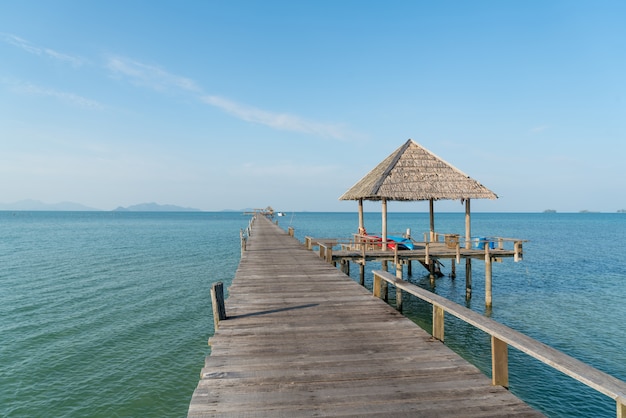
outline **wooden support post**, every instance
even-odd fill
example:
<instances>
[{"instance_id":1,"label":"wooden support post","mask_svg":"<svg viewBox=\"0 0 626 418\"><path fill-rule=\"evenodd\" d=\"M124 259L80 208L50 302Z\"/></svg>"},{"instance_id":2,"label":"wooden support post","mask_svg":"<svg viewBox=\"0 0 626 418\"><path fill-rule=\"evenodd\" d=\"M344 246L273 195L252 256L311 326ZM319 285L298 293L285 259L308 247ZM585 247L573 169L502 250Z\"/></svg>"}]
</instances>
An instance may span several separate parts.
<instances>
[{"instance_id":1,"label":"wooden support post","mask_svg":"<svg viewBox=\"0 0 626 418\"><path fill-rule=\"evenodd\" d=\"M246 250L247 242L247 240L244 234L243 229L240 230L241 250L241 256L243 256L243 254Z\"/></svg>"},{"instance_id":2,"label":"wooden support post","mask_svg":"<svg viewBox=\"0 0 626 418\"><path fill-rule=\"evenodd\" d=\"M347 259L342 259L341 262L341 271L345 274L349 276L350 274L350 261Z\"/></svg>"},{"instance_id":3,"label":"wooden support post","mask_svg":"<svg viewBox=\"0 0 626 418\"><path fill-rule=\"evenodd\" d=\"M396 260L396 265L395 276L401 280L403 279L403 267L402 262L398 260L397 262Z\"/></svg>"},{"instance_id":4,"label":"wooden support post","mask_svg":"<svg viewBox=\"0 0 626 418\"><path fill-rule=\"evenodd\" d=\"M383 280L381 284L381 296L383 300L388 301L388 284L387 282ZM384 271L388 271L388 261L386 260L381 261L382 266L382 270Z\"/></svg>"},{"instance_id":5,"label":"wooden support post","mask_svg":"<svg viewBox=\"0 0 626 418\"><path fill-rule=\"evenodd\" d=\"M491 338L492 362L492 385L497 386L501 386L508 388L509 384L508 363L508 346L506 343L492 335Z\"/></svg>"},{"instance_id":6,"label":"wooden support post","mask_svg":"<svg viewBox=\"0 0 626 418\"><path fill-rule=\"evenodd\" d=\"M492 308L492 259L489 250L488 243L485 246L485 304L487 308Z\"/></svg>"},{"instance_id":7,"label":"wooden support post","mask_svg":"<svg viewBox=\"0 0 626 418\"><path fill-rule=\"evenodd\" d=\"M450 276L452 279L456 278L456 264L452 259L451 262L451 272Z\"/></svg>"},{"instance_id":8,"label":"wooden support post","mask_svg":"<svg viewBox=\"0 0 626 418\"><path fill-rule=\"evenodd\" d=\"M387 201L384 197L382 200L382 250L385 251L387 250Z\"/></svg>"},{"instance_id":9,"label":"wooden support post","mask_svg":"<svg viewBox=\"0 0 626 418\"><path fill-rule=\"evenodd\" d=\"M466 264L465 268L466 272L466 298L467 300L471 299L472 289L472 273L471 258L466 258Z\"/></svg>"},{"instance_id":10,"label":"wooden support post","mask_svg":"<svg viewBox=\"0 0 626 418\"><path fill-rule=\"evenodd\" d=\"M366 263L364 258L362 263L360 263L359 268L360 272L359 273L359 281L360 285L364 286L365 282L365 265Z\"/></svg>"},{"instance_id":11,"label":"wooden support post","mask_svg":"<svg viewBox=\"0 0 626 418\"><path fill-rule=\"evenodd\" d=\"M429 264L428 263L429 269L429 278L432 284L433 281L434 283L435 277L435 259L432 259L431 257Z\"/></svg>"},{"instance_id":12,"label":"wooden support post","mask_svg":"<svg viewBox=\"0 0 626 418\"><path fill-rule=\"evenodd\" d=\"M470 211L471 213L470 206L470 199L466 199L465 202L466 206L465 215L465 227L466 231L465 236L465 248L467 249L471 249L471 220Z\"/></svg>"},{"instance_id":13,"label":"wooden support post","mask_svg":"<svg viewBox=\"0 0 626 418\"><path fill-rule=\"evenodd\" d=\"M514 246L514 262L522 261L523 257L522 242L520 241L515 241Z\"/></svg>"},{"instance_id":14,"label":"wooden support post","mask_svg":"<svg viewBox=\"0 0 626 418\"><path fill-rule=\"evenodd\" d=\"M383 281L379 275L374 274L373 281L373 295L376 297L380 298L381 296L381 286Z\"/></svg>"},{"instance_id":15,"label":"wooden support post","mask_svg":"<svg viewBox=\"0 0 626 418\"><path fill-rule=\"evenodd\" d=\"M294 228L292 227L288 227L288 235L292 237L294 237Z\"/></svg>"},{"instance_id":16,"label":"wooden support post","mask_svg":"<svg viewBox=\"0 0 626 418\"><path fill-rule=\"evenodd\" d=\"M398 265L398 259L399 259L398 255L399 245L396 244L394 247L394 264Z\"/></svg>"},{"instance_id":17,"label":"wooden support post","mask_svg":"<svg viewBox=\"0 0 626 418\"><path fill-rule=\"evenodd\" d=\"M434 305L433 306L433 331L432 336L437 339L443 342L444 340L444 308Z\"/></svg>"},{"instance_id":18,"label":"wooden support post","mask_svg":"<svg viewBox=\"0 0 626 418\"><path fill-rule=\"evenodd\" d=\"M363 203L363 199L359 199L358 202L358 209L359 229L360 233L365 229L364 224L364 218Z\"/></svg>"},{"instance_id":19,"label":"wooden support post","mask_svg":"<svg viewBox=\"0 0 626 418\"><path fill-rule=\"evenodd\" d=\"M402 290L400 289L396 286L396 307L398 311L402 312ZM403 267L401 262L397 261L396 262L396 277L401 280L403 279Z\"/></svg>"},{"instance_id":20,"label":"wooden support post","mask_svg":"<svg viewBox=\"0 0 626 418\"><path fill-rule=\"evenodd\" d=\"M407 267L407 274L408 276L412 276L412 260L408 259L407 261L406 259Z\"/></svg>"},{"instance_id":21,"label":"wooden support post","mask_svg":"<svg viewBox=\"0 0 626 418\"><path fill-rule=\"evenodd\" d=\"M622 397L617 399L617 418L626 418L626 399Z\"/></svg>"},{"instance_id":22,"label":"wooden support post","mask_svg":"<svg viewBox=\"0 0 626 418\"><path fill-rule=\"evenodd\" d=\"M434 199L431 198L429 201L429 208L430 228L430 240L431 242L436 240L435 237L434 213Z\"/></svg>"},{"instance_id":23,"label":"wooden support post","mask_svg":"<svg viewBox=\"0 0 626 418\"><path fill-rule=\"evenodd\" d=\"M227 319L225 308L224 299L223 282L217 282L212 285L210 292L211 292L211 296L212 308L214 320L214 330L217 330L219 327L219 321Z\"/></svg>"}]
</instances>

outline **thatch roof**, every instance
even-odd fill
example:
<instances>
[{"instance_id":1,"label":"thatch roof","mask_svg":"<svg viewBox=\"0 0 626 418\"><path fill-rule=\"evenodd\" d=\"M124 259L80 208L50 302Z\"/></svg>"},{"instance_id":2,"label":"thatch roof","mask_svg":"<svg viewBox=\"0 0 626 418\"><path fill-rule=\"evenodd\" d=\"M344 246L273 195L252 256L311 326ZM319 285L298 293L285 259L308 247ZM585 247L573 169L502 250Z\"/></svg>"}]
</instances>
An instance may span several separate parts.
<instances>
[{"instance_id":1,"label":"thatch roof","mask_svg":"<svg viewBox=\"0 0 626 418\"><path fill-rule=\"evenodd\" d=\"M396 200L400 201L437 200L494 199L498 196L478 182L422 147L414 141L410 139L390 155L339 198L341 200Z\"/></svg>"}]
</instances>

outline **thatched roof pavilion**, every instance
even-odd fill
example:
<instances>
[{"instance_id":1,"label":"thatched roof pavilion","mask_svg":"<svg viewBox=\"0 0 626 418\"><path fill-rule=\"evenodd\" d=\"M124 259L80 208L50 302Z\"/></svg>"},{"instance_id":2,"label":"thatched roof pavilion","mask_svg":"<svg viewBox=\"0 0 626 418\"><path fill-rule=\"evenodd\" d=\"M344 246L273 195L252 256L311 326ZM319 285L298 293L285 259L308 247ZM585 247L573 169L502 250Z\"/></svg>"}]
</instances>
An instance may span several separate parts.
<instances>
[{"instance_id":1,"label":"thatched roof pavilion","mask_svg":"<svg viewBox=\"0 0 626 418\"><path fill-rule=\"evenodd\" d=\"M438 200L460 200L466 202L466 243L469 244L470 236L470 199L497 199L497 195L478 182L424 148L414 141L410 139L385 159L341 196L339 200L359 200L359 231L364 231L363 218L363 200L382 201L383 209L383 239L386 240L386 204L387 200L406 201L415 201L426 200L430 202L431 240L434 233L433 201Z\"/></svg>"}]
</instances>

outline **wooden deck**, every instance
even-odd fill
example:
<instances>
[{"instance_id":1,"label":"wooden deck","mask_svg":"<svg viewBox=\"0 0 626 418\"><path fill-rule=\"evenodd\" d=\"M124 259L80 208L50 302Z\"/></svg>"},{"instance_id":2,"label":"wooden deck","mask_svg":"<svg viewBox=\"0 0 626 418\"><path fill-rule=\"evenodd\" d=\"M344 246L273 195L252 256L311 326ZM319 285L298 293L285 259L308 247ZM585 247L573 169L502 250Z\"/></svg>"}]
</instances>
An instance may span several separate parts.
<instances>
[{"instance_id":1,"label":"wooden deck","mask_svg":"<svg viewBox=\"0 0 626 418\"><path fill-rule=\"evenodd\" d=\"M269 416L379 416L462 417L543 416L500 386L491 386L491 380L440 342L328 263L265 218L260 216L255 223L226 302L226 318L210 341L211 349L189 407L188 417Z\"/></svg>"}]
</instances>

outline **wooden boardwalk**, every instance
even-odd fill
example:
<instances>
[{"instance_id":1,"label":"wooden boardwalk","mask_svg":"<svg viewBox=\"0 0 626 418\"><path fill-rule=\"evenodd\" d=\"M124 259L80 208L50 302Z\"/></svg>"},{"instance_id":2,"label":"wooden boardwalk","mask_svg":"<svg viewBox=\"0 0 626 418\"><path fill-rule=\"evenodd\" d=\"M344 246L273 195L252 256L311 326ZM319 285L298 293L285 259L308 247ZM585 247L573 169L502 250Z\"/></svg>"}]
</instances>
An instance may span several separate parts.
<instances>
[{"instance_id":1,"label":"wooden boardwalk","mask_svg":"<svg viewBox=\"0 0 626 418\"><path fill-rule=\"evenodd\" d=\"M264 217L258 217L226 300L227 320L223 321L210 341L211 349L189 407L188 417L269 416L275 417L320 416L502 417L507 416L530 417L542 415L501 387L491 385L490 379L440 342L345 275L321 259Z\"/></svg>"}]
</instances>

